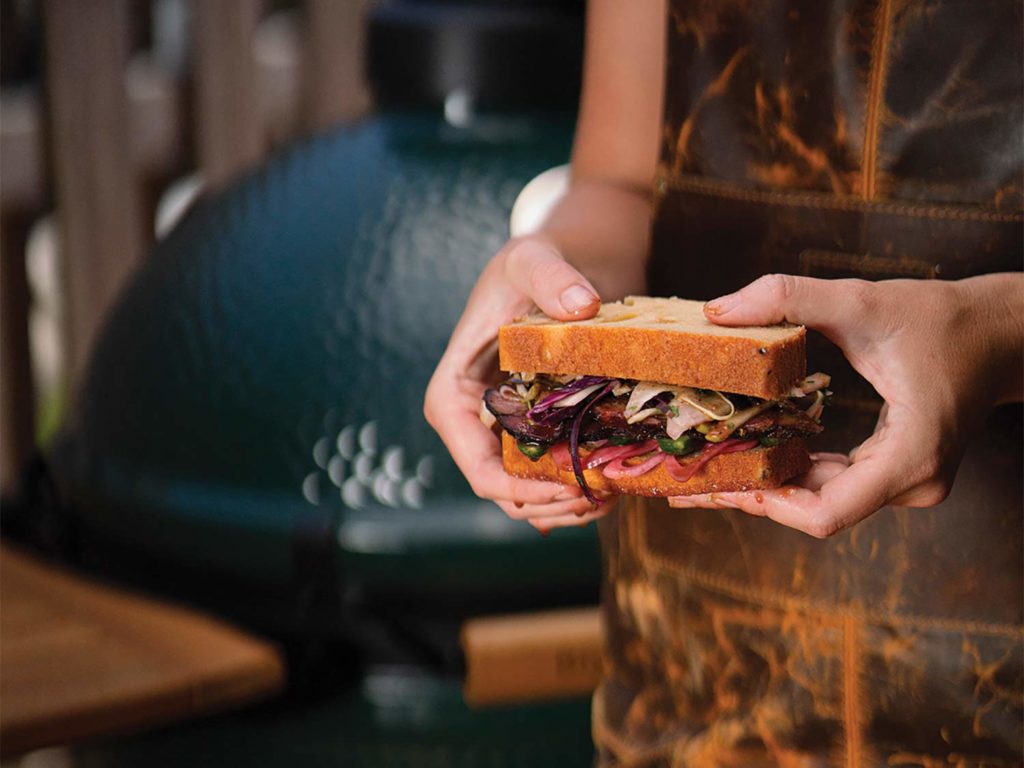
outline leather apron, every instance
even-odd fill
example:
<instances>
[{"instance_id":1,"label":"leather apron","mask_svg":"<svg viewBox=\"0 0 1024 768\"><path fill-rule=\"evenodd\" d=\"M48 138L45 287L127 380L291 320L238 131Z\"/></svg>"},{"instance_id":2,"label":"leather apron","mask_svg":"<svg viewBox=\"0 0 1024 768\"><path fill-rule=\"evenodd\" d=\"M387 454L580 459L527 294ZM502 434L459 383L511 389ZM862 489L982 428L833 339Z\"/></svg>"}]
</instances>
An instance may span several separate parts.
<instances>
[{"instance_id":1,"label":"leather apron","mask_svg":"<svg viewBox=\"0 0 1024 768\"><path fill-rule=\"evenodd\" d=\"M848 531L822 541L739 511L671 510L663 502L630 499L600 526L606 559L607 677L594 696L594 733L601 766L1022 766L1024 674L1021 409L998 407L978 429L947 501L931 509L885 508ZM1022 91L1022 5L1019 0L671 0L668 23L666 98L649 278L652 293L707 299L736 289L766 272L827 277L955 279L983 273L1021 270L1024 130ZM836 397L814 449L847 451L871 433L881 405L877 395L832 346L812 334L808 366L832 373Z\"/></svg>"}]
</instances>

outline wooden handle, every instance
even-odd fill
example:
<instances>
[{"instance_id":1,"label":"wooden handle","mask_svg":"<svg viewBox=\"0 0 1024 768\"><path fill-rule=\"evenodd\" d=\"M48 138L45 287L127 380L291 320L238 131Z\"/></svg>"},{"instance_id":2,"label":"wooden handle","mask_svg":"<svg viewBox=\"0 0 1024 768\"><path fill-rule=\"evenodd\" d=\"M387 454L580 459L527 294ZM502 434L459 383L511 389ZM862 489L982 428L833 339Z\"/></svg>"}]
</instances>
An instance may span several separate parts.
<instances>
[{"instance_id":1,"label":"wooden handle","mask_svg":"<svg viewBox=\"0 0 1024 768\"><path fill-rule=\"evenodd\" d=\"M477 618L468 621L462 626L461 641L468 667L463 696L472 707L589 694L603 677L602 641L603 637L599 610L596 606L528 614Z\"/></svg>"}]
</instances>

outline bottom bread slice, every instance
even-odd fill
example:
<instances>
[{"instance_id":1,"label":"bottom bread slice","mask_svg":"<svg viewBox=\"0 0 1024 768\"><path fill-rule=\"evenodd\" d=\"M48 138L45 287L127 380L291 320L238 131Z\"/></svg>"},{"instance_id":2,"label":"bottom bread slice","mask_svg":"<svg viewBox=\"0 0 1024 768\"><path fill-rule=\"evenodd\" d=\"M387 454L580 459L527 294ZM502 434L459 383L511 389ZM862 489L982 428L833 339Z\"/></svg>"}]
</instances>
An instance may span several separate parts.
<instances>
[{"instance_id":1,"label":"bottom bread slice","mask_svg":"<svg viewBox=\"0 0 1024 768\"><path fill-rule=\"evenodd\" d=\"M755 448L750 450L716 456L691 478L684 483L672 478L662 464L640 477L624 477L613 480L604 476L600 468L585 471L584 475L591 489L621 494L656 497L734 491L777 488L789 480L807 471L812 465L803 439L793 438L777 446ZM503 466L508 474L519 478L547 480L575 486L577 482L572 470L560 470L548 452L535 461L526 456L518 449L515 439L507 433L502 433Z\"/></svg>"}]
</instances>

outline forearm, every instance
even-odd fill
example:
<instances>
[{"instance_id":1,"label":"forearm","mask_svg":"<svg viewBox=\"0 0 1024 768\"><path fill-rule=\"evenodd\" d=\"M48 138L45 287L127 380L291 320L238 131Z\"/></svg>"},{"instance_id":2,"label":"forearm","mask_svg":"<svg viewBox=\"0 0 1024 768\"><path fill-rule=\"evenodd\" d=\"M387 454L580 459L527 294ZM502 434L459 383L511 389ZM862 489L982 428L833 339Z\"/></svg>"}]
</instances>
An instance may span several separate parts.
<instances>
[{"instance_id":1,"label":"forearm","mask_svg":"<svg viewBox=\"0 0 1024 768\"><path fill-rule=\"evenodd\" d=\"M618 299L628 294L644 293L645 289L645 272L650 236L651 200L645 190L598 180L574 180L570 190L554 209L539 234L553 241L566 259L590 279L605 301Z\"/></svg>"},{"instance_id":2,"label":"forearm","mask_svg":"<svg viewBox=\"0 0 1024 768\"><path fill-rule=\"evenodd\" d=\"M645 291L645 270L649 245L652 189L660 144L667 8L663 0L624 3L619 0L590 0L587 4L586 50L580 108L572 159L572 183L570 190L549 218L541 233L554 241L565 258L588 277L605 301Z\"/></svg>"},{"instance_id":3,"label":"forearm","mask_svg":"<svg viewBox=\"0 0 1024 768\"><path fill-rule=\"evenodd\" d=\"M959 281L959 286L973 310L973 321L982 332L986 355L989 364L995 403L1024 402L1024 273L999 273L970 278Z\"/></svg>"}]
</instances>

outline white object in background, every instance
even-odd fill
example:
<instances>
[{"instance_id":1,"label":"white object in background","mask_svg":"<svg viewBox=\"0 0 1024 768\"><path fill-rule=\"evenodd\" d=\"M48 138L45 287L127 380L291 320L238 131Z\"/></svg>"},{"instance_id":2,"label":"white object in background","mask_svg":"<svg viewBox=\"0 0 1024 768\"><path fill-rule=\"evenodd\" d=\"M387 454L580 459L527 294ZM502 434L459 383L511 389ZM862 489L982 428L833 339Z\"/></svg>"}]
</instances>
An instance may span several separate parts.
<instances>
[{"instance_id":1,"label":"white object in background","mask_svg":"<svg viewBox=\"0 0 1024 768\"><path fill-rule=\"evenodd\" d=\"M50 401L60 389L64 378L64 356L65 350L63 324L64 301L66 297L61 280L60 242L54 215L49 215L39 220L30 231L26 247L26 268L30 294L32 298L29 313L29 336L33 378L38 403L42 405Z\"/></svg>"},{"instance_id":2,"label":"white object in background","mask_svg":"<svg viewBox=\"0 0 1024 768\"><path fill-rule=\"evenodd\" d=\"M466 128L471 122L475 112L472 94L464 89L455 89L446 96L444 104L444 115L447 122L457 128Z\"/></svg>"},{"instance_id":3,"label":"white object in background","mask_svg":"<svg viewBox=\"0 0 1024 768\"><path fill-rule=\"evenodd\" d=\"M155 235L157 240L162 239L180 220L203 190L204 182L200 174L191 174L176 180L168 186L158 202L155 218Z\"/></svg>"},{"instance_id":4,"label":"white object in background","mask_svg":"<svg viewBox=\"0 0 1024 768\"><path fill-rule=\"evenodd\" d=\"M518 196L513 206L510 218L510 233L513 238L536 232L542 226L554 207L568 191L570 180L570 165L561 165L543 172L527 183Z\"/></svg>"}]
</instances>

